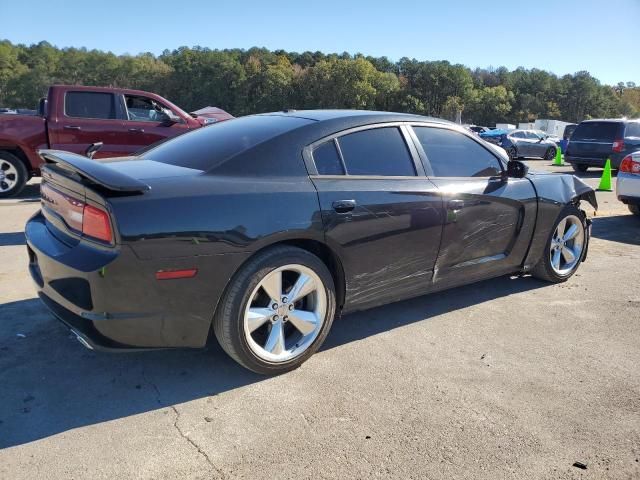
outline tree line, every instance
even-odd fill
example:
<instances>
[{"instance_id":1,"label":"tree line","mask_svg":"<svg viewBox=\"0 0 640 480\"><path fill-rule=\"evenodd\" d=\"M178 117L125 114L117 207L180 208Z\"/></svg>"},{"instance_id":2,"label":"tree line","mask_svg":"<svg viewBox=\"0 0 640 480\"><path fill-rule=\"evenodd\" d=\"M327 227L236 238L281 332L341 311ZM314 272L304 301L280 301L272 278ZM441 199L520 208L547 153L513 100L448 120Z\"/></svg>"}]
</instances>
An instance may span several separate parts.
<instances>
[{"instance_id":1,"label":"tree line","mask_svg":"<svg viewBox=\"0 0 640 480\"><path fill-rule=\"evenodd\" d=\"M640 115L640 88L632 82L621 82L614 86L604 85L586 71L559 76L541 69L471 68L446 61L422 61L406 58L394 62L385 57L314 52L298 53L260 48L219 50L199 47L166 50L161 54L117 55L107 52L82 48L57 48L44 41L30 46L0 40L0 106L33 109L52 83L133 88L156 92L189 111L210 105L222 108L237 116L291 108L350 108L409 112L451 119L461 110L464 122L485 125L501 122L516 123L545 118L576 122L590 118Z\"/></svg>"}]
</instances>

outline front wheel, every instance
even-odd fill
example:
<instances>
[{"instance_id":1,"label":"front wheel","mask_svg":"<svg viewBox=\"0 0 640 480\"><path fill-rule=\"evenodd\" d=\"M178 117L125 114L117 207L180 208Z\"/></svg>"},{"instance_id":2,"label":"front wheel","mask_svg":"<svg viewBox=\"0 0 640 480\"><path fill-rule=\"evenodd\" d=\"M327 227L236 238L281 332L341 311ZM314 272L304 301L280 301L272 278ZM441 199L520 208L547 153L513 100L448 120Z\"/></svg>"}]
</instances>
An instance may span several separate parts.
<instances>
[{"instance_id":1,"label":"front wheel","mask_svg":"<svg viewBox=\"0 0 640 480\"><path fill-rule=\"evenodd\" d=\"M588 240L587 224L585 214L574 205L567 205L559 216L553 228L542 255L532 272L533 276L539 279L555 283L564 282L576 272L583 259Z\"/></svg>"},{"instance_id":2,"label":"front wheel","mask_svg":"<svg viewBox=\"0 0 640 480\"><path fill-rule=\"evenodd\" d=\"M589 167L588 166L588 165L576 163L572 164L572 166L575 172L583 173L587 171Z\"/></svg>"},{"instance_id":3,"label":"front wheel","mask_svg":"<svg viewBox=\"0 0 640 480\"><path fill-rule=\"evenodd\" d=\"M509 159L514 160L518 158L518 154L517 151L515 147L512 146L508 148L507 147L506 151L508 155Z\"/></svg>"},{"instance_id":4,"label":"front wheel","mask_svg":"<svg viewBox=\"0 0 640 480\"><path fill-rule=\"evenodd\" d=\"M637 216L640 216L640 205L630 204L628 204L628 209L629 207L630 212Z\"/></svg>"},{"instance_id":5,"label":"front wheel","mask_svg":"<svg viewBox=\"0 0 640 480\"><path fill-rule=\"evenodd\" d=\"M316 256L302 249L286 246L272 248L259 254L240 269L231 282L217 310L214 320L214 332L222 348L237 362L256 373L268 375L279 374L295 369L315 353L325 340L331 326L336 310L335 291L333 279L325 264Z\"/></svg>"}]
</instances>

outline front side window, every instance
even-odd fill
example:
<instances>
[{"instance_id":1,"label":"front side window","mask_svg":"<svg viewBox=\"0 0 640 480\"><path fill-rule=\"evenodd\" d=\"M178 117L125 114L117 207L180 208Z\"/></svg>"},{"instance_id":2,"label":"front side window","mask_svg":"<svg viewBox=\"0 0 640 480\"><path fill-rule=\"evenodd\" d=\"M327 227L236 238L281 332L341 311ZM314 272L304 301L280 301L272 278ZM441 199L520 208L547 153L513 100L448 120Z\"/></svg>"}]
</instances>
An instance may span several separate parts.
<instances>
[{"instance_id":1,"label":"front side window","mask_svg":"<svg viewBox=\"0 0 640 480\"><path fill-rule=\"evenodd\" d=\"M125 95L125 100L128 116L128 120L135 121L158 122L163 122L168 120L168 116L162 111L163 106L148 97L139 96Z\"/></svg>"},{"instance_id":2,"label":"front side window","mask_svg":"<svg viewBox=\"0 0 640 480\"><path fill-rule=\"evenodd\" d=\"M501 165L497 158L477 142L463 134L453 130L430 127L414 127L415 133L426 154L434 175L438 177L486 177L500 175L502 171Z\"/></svg>"},{"instance_id":3,"label":"front side window","mask_svg":"<svg viewBox=\"0 0 640 480\"><path fill-rule=\"evenodd\" d=\"M387 176L415 176L416 172L411 155L400 131L397 127L382 127L350 133L339 137L338 141L348 175Z\"/></svg>"},{"instance_id":4,"label":"front side window","mask_svg":"<svg viewBox=\"0 0 640 480\"><path fill-rule=\"evenodd\" d=\"M65 94L65 113L68 117L98 119L116 119L114 95L110 93L77 91L77 92L70 91Z\"/></svg>"},{"instance_id":5,"label":"front side window","mask_svg":"<svg viewBox=\"0 0 640 480\"><path fill-rule=\"evenodd\" d=\"M525 133L523 132L516 132L511 135L512 137L520 139L525 138Z\"/></svg>"}]
</instances>

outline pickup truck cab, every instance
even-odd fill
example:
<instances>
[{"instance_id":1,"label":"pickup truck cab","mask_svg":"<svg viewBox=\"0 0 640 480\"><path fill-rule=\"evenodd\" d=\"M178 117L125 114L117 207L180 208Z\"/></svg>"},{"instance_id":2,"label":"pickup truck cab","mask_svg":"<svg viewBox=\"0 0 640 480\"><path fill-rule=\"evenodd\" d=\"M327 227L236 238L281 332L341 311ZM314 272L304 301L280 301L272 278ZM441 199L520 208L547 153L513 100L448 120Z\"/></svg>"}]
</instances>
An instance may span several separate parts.
<instances>
[{"instance_id":1,"label":"pickup truck cab","mask_svg":"<svg viewBox=\"0 0 640 480\"><path fill-rule=\"evenodd\" d=\"M57 149L82 154L93 144L99 142L104 143L94 158L126 156L159 141L214 122L234 118L222 110L216 109L216 113L207 116L187 113L169 101L156 94L136 90L112 88L56 85L49 88L47 98L42 100L36 115L0 115L0 198L18 195L30 177L39 175L42 161L37 153L39 149Z\"/></svg>"}]
</instances>

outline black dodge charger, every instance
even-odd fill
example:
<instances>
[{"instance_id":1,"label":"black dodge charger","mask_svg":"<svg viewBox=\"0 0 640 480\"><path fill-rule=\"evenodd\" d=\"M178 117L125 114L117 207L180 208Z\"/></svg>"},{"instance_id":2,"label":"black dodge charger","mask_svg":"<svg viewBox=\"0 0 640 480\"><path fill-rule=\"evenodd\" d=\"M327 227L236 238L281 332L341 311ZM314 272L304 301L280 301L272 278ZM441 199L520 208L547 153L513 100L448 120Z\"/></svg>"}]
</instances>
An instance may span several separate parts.
<instances>
[{"instance_id":1,"label":"black dodge charger","mask_svg":"<svg viewBox=\"0 0 640 480\"><path fill-rule=\"evenodd\" d=\"M66 152L43 149L42 209L26 223L30 271L44 304L91 349L134 349L205 346L212 331L225 351L242 365L261 374L281 373L299 366L320 347L337 315L502 275L528 272L548 282L565 282L585 259L589 240L589 220L580 206L583 199L597 208L594 191L574 176L530 173L524 164L509 160L503 152L453 124L420 116L371 111L284 111L244 117L182 135L132 157L96 161Z\"/></svg>"}]
</instances>

